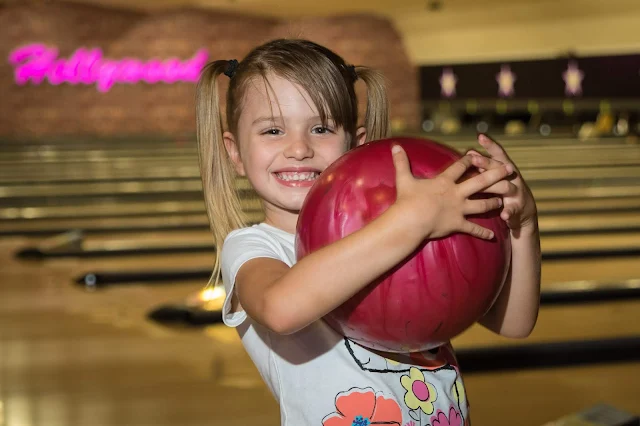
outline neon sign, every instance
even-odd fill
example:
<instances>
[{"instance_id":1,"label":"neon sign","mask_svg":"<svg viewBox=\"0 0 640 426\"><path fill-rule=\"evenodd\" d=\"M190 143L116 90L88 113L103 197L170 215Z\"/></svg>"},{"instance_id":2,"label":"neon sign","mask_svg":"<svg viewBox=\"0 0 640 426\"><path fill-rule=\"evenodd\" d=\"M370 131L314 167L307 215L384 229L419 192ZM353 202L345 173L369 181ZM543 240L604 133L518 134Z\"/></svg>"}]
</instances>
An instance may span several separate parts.
<instances>
[{"instance_id":1,"label":"neon sign","mask_svg":"<svg viewBox=\"0 0 640 426\"><path fill-rule=\"evenodd\" d=\"M134 84L142 81L150 84L184 82L197 82L201 71L208 59L207 51L203 49L198 50L192 58L181 61L175 58L170 58L165 60L153 59L145 61L133 58L125 58L118 60L104 58L101 49L97 48L90 49L82 48L78 49L67 59L58 57L58 49L54 47L50 48L43 44L31 44L14 49L9 56L9 62L14 68L15 82L19 85L24 85L30 81L34 84L39 85L46 79L52 85L67 83L74 85L80 84L87 85L96 84L97 90L103 93L108 92L115 83Z\"/></svg>"}]
</instances>

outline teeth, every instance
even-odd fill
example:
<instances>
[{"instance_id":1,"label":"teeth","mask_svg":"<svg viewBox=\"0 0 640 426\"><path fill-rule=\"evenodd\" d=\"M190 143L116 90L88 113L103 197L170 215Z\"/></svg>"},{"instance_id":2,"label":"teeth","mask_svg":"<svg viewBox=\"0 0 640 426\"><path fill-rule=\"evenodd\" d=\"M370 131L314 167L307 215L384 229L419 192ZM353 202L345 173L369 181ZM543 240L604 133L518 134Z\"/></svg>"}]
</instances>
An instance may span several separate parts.
<instances>
[{"instance_id":1,"label":"teeth","mask_svg":"<svg viewBox=\"0 0 640 426\"><path fill-rule=\"evenodd\" d=\"M304 172L300 173L296 172L281 172L276 174L279 178L285 181L311 181L315 180L319 176L319 172Z\"/></svg>"}]
</instances>

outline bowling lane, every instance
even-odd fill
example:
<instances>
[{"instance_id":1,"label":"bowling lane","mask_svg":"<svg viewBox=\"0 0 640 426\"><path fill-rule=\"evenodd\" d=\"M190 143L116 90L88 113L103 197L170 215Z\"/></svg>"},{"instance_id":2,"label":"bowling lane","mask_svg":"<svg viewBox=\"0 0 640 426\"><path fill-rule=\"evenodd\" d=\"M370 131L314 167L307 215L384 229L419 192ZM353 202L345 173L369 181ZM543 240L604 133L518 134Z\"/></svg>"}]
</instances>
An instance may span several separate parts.
<instances>
[{"instance_id":1,"label":"bowling lane","mask_svg":"<svg viewBox=\"0 0 640 426\"><path fill-rule=\"evenodd\" d=\"M133 249L137 246L153 247L180 246L186 244L194 244L201 245L209 242L213 246L213 238L211 234L208 230L204 229L188 230L190 229L177 229L175 230L154 230L130 232L89 233L81 235L81 243L84 250L129 248ZM23 247L30 247L35 246L41 243L47 245L48 242L59 237L58 235L44 237L34 236L25 236L21 238Z\"/></svg>"},{"instance_id":2,"label":"bowling lane","mask_svg":"<svg viewBox=\"0 0 640 426\"><path fill-rule=\"evenodd\" d=\"M44 260L39 264L42 266L71 268L78 274L100 271L103 272L131 272L154 271L181 269L203 269L212 268L215 258L215 253L213 249L209 252L182 254L183 253L169 254L146 254L122 256L90 258L69 258Z\"/></svg>"},{"instance_id":3,"label":"bowling lane","mask_svg":"<svg viewBox=\"0 0 640 426\"><path fill-rule=\"evenodd\" d=\"M134 229L136 233L145 230L151 231L161 229L179 230L198 229L209 229L209 223L205 213L194 214L159 216L151 216L129 217L73 219L33 220L16 219L9 222L0 220L0 235L43 234L52 234L65 232L72 229L79 229L89 233L105 233L130 232ZM251 224L263 220L264 216L261 212L248 212L246 218Z\"/></svg>"},{"instance_id":4,"label":"bowling lane","mask_svg":"<svg viewBox=\"0 0 640 426\"><path fill-rule=\"evenodd\" d=\"M625 210L636 210L640 209L640 197L627 197L625 198L614 198L572 199L548 200L540 199L536 200L539 215L542 217L549 214L557 214L562 213L567 214L571 214L575 212L596 212L612 210L620 211Z\"/></svg>"},{"instance_id":5,"label":"bowling lane","mask_svg":"<svg viewBox=\"0 0 640 426\"><path fill-rule=\"evenodd\" d=\"M279 417L277 404L264 386L240 345L215 345L201 333L187 330L171 333L138 328L136 324L123 320L129 314L121 308L118 321L116 306L107 306L103 292L100 297L76 292L85 298L68 297L73 291L63 283L55 292L50 290L43 296L49 276L45 269L19 272L14 268L11 280L4 273L0 301L0 321L17 326L5 327L0 335L3 355L0 359L0 392L3 404L2 419L6 425L91 426L151 425L160 426L222 424L236 426L249 424L262 425L276 425ZM38 304L44 299L49 299L53 292L62 301L60 305L46 308ZM66 312L64 308L75 307L83 302L94 308L90 313ZM131 298L131 306L145 300L140 296ZM23 299L20 309L8 304ZM247 410L247 401L251 401L251 409ZM14 283L7 289L7 280ZM121 297L127 292L119 292Z\"/></svg>"},{"instance_id":6,"label":"bowling lane","mask_svg":"<svg viewBox=\"0 0 640 426\"><path fill-rule=\"evenodd\" d=\"M179 164L163 164L152 167L134 167L128 168L120 167L110 164L105 167L95 167L83 170L70 165L63 169L56 165L52 165L54 170L49 171L45 167L37 172L30 170L25 170L23 166L10 170L8 166L4 175L0 175L0 184L21 184L28 182L35 184L46 184L79 181L111 181L157 179L172 179L199 178L199 168L192 166L193 160L190 160L183 165ZM34 167L39 166L34 163Z\"/></svg>"},{"instance_id":7,"label":"bowling lane","mask_svg":"<svg viewBox=\"0 0 640 426\"><path fill-rule=\"evenodd\" d=\"M599 280L610 281L640 278L640 256L630 256L628 257L617 257L582 259L565 259L553 261L545 261L542 270L542 277L544 286L566 281L587 280ZM45 260L43 264L50 265L63 264L76 266L78 270L87 271L95 268L104 269L112 269L116 271L134 270L138 267L143 270L164 269L169 268L210 267L214 254L214 250L205 252L182 254L161 254L105 258L92 258L76 259L70 258Z\"/></svg>"},{"instance_id":8,"label":"bowling lane","mask_svg":"<svg viewBox=\"0 0 640 426\"><path fill-rule=\"evenodd\" d=\"M601 250L617 250L622 251L630 249L637 249L640 244L640 231L629 231L627 232L613 233L554 235L547 235L541 238L541 245L543 253L561 253L569 251L576 251L583 252Z\"/></svg>"},{"instance_id":9,"label":"bowling lane","mask_svg":"<svg viewBox=\"0 0 640 426\"><path fill-rule=\"evenodd\" d=\"M608 230L624 229L627 230L640 229L640 211L611 211L607 212L592 212L554 215L546 214L540 214L539 219L539 226L542 233L557 233L583 231L592 231L596 230L600 232ZM545 238L550 237L545 234Z\"/></svg>"},{"instance_id":10,"label":"bowling lane","mask_svg":"<svg viewBox=\"0 0 640 426\"><path fill-rule=\"evenodd\" d=\"M128 234L124 232L114 233L90 234L85 237L82 244L83 250L104 250L106 255L110 251L126 250L130 251L132 256L136 256L136 249L142 250L155 248L167 252L177 252L186 250L195 255L204 252L213 252L214 248L213 241L207 229L200 230L164 232L159 230ZM543 235L541 239L543 254L549 260L570 259L574 260L581 256L588 256L593 263L594 257L603 256L597 253L605 253L610 257L617 254L627 256L638 253L640 249L640 230L623 232L603 232L591 234L559 234ZM47 243L48 239L40 239L33 237L24 241L22 249L37 246L40 241ZM151 256L151 252L144 255Z\"/></svg>"},{"instance_id":11,"label":"bowling lane","mask_svg":"<svg viewBox=\"0 0 640 426\"><path fill-rule=\"evenodd\" d=\"M599 339L640 336L640 323L637 319L640 308L640 301L636 300L627 301L573 305L558 305L541 308L536 326L531 335L526 340L514 339L508 339L492 332L480 325L475 325L452 341L456 349L501 345L515 345L547 342L576 341L588 339Z\"/></svg>"},{"instance_id":12,"label":"bowling lane","mask_svg":"<svg viewBox=\"0 0 640 426\"><path fill-rule=\"evenodd\" d=\"M96 234L89 235L83 238L83 249L87 250L100 249L108 250L113 249L124 249L129 248L134 249L138 246L151 247L160 247L190 245L190 244L197 245L210 244L213 250L213 238L211 234L208 230L181 230L179 231L155 231L130 233Z\"/></svg>"},{"instance_id":13,"label":"bowling lane","mask_svg":"<svg viewBox=\"0 0 640 426\"><path fill-rule=\"evenodd\" d=\"M537 324L531 336L525 340L506 339L491 332L480 325L475 325L453 341L457 348L491 345L509 345L527 343L622 336L640 335L640 323L636 320L640 307L640 300L573 305L542 306ZM568 288L583 281L589 282L601 282L605 284L614 284L618 281L640 279L640 256L578 259L552 261L544 261L542 265L542 289Z\"/></svg>"},{"instance_id":14,"label":"bowling lane","mask_svg":"<svg viewBox=\"0 0 640 426\"><path fill-rule=\"evenodd\" d=\"M617 323L621 334L626 335L640 332L640 323L627 320L637 314L640 304L633 302L601 305L557 306L542 309L538 326L529 341L558 340L575 337L596 337L603 338L611 335ZM197 268L210 269L213 263L213 253L182 255L162 255L89 259L54 259L46 261L43 265L57 269L66 269L76 276L89 272L104 271L114 271L121 272L130 271ZM566 281L573 282L583 280L613 282L617 280L640 278L640 256L626 258L622 257L598 259L578 259L544 262L543 267L543 289L556 288ZM138 298L148 301L161 298L163 303L178 303L202 289L206 283L204 278L202 281L156 285L152 283L111 287L107 292L115 297L109 301L108 306L116 313ZM489 332L480 326L475 326L456 341L456 345L469 346L480 344L518 344L522 341L504 339ZM145 322L145 311L125 309L128 313L128 322ZM152 303L141 303L150 310L157 306ZM106 303L103 296L101 303ZM87 304L78 305L86 308ZM590 327L584 327L591 322ZM563 327L556 326L563 323Z\"/></svg>"},{"instance_id":15,"label":"bowling lane","mask_svg":"<svg viewBox=\"0 0 640 426\"><path fill-rule=\"evenodd\" d=\"M204 330L165 328L145 319L146 312L159 304L175 302L202 287L198 283L157 286L133 286L108 288L104 291L88 293L68 284L76 268L69 268L67 263L56 260L44 267L13 275L12 285L3 287L0 309L3 313L1 320L11 323L18 320L27 325L0 339L10 356L2 359L3 390L13 415L34 416L50 415L53 426L145 424L167 425L182 424L208 424L212 418L223 424L277 424L277 407L245 353L235 331L222 325L209 326ZM613 403L634 398L639 385L632 377L637 368L597 367L467 375L466 379L468 395L474 407L474 424L512 425L523 424L540 425L539 420L560 417L597 397L614 398ZM594 336L598 330L604 331L616 320L600 311L597 330L585 329L584 319L589 317L588 311L569 312L570 320L561 314L545 315L540 324L548 322L554 327L543 327L556 338L562 337L561 329L566 322L576 334L569 337ZM543 408L541 415L528 424L530 418L514 423L514 416L523 414L534 400ZM624 310L614 309L621 324L632 327L638 311L631 305ZM152 265L162 267L170 264L170 258L134 258L130 266ZM496 388L512 390L499 398L506 403L494 407ZM611 265L611 269L620 269L640 262L635 259ZM230 407L210 403L230 399ZM41 314L29 317L28 305ZM28 395L26 402L18 403L18 395ZM120 261L110 265L117 270L123 268ZM252 410L246 410L247 400L252 400ZM492 411L476 408L491 405ZM58 275L53 277L46 271L57 271ZM552 280L557 276L547 274L545 279ZM22 306L20 317L16 316L18 309ZM483 345L491 342L482 338ZM81 265L89 266L86 259Z\"/></svg>"},{"instance_id":16,"label":"bowling lane","mask_svg":"<svg viewBox=\"0 0 640 426\"><path fill-rule=\"evenodd\" d=\"M14 208L8 208L0 209L0 219L57 219L100 217L131 217L147 215L165 215L199 213L204 213L205 209L203 200L193 201L168 201L159 200L155 201L120 203L107 202L97 203L80 207L76 205L68 205ZM245 199L241 200L241 205L244 210L256 210L261 208L261 202L257 199Z\"/></svg>"},{"instance_id":17,"label":"bowling lane","mask_svg":"<svg viewBox=\"0 0 640 426\"><path fill-rule=\"evenodd\" d=\"M626 256L624 257L614 257L583 259L566 259L550 261L544 261L542 265L542 287L544 288L553 286L556 283L580 281L592 281L613 282L621 280L640 279L640 256Z\"/></svg>"},{"instance_id":18,"label":"bowling lane","mask_svg":"<svg viewBox=\"0 0 640 426\"><path fill-rule=\"evenodd\" d=\"M97 196L137 193L170 193L187 191L194 192L201 191L201 180L195 177L180 179L158 179L154 180L132 179L124 182L110 181L81 181L75 182L28 184L8 184L0 186L0 200L9 205L21 199L33 199L50 197L53 193L60 197ZM590 169L581 168L573 170L564 168L551 170L537 169L523 169L522 174L530 184L534 192L540 187L544 189L551 181L556 188L562 189L587 186L591 187L594 182L607 189L610 185L637 184L640 176L635 166L621 167L611 168L598 167ZM242 190L251 190L248 180L237 178L236 183L236 188Z\"/></svg>"},{"instance_id":19,"label":"bowling lane","mask_svg":"<svg viewBox=\"0 0 640 426\"><path fill-rule=\"evenodd\" d=\"M124 232L134 227L137 231L145 229L151 230L165 228L182 228L197 227L201 229L208 227L208 221L205 213L194 214L159 216L148 216L116 218L58 219L40 221L36 220L22 219L9 222L0 221L0 234L48 234L65 232L72 229L79 229L89 232L96 230L105 230L109 232Z\"/></svg>"},{"instance_id":20,"label":"bowling lane","mask_svg":"<svg viewBox=\"0 0 640 426\"><path fill-rule=\"evenodd\" d=\"M107 160L117 161L122 159L130 161L148 161L158 160L169 161L173 159L180 160L192 159L198 156L197 150L193 149L173 148L162 148L145 150L127 149L102 150L89 148L85 150L60 150L46 149L34 151L10 152L4 151L0 164L12 164L19 163L27 165L37 162L44 164L72 162L83 160L82 163L86 165L86 161L93 162L101 162Z\"/></svg>"},{"instance_id":21,"label":"bowling lane","mask_svg":"<svg viewBox=\"0 0 640 426\"><path fill-rule=\"evenodd\" d=\"M164 230L179 231L180 229L207 232L208 222L205 212L180 214L103 217L13 219L0 220L0 234L45 234L52 234L65 232L71 229L83 230L87 236L95 232L112 234L127 232L131 235L131 230L135 229L136 233L145 232ZM610 235L596 236L593 232L628 230L629 239L633 239L640 227L640 213L634 210L626 211L622 205L620 211L613 212L607 211L566 214L541 214L539 219L541 231L545 240L549 240L550 247L571 246L575 240L581 243L585 239L594 239L592 244L601 245ZM259 209L246 211L246 217L251 224L263 220L263 213ZM563 235L564 232L590 232L582 236ZM623 241L613 231L611 241ZM27 209L21 209L21 214L28 215ZM257 203L247 203L257 208Z\"/></svg>"},{"instance_id":22,"label":"bowling lane","mask_svg":"<svg viewBox=\"0 0 640 426\"><path fill-rule=\"evenodd\" d=\"M638 414L638 392L640 388L640 362L615 365L607 365L505 372L496 372L465 375L465 385L471 406L471 419L474 425L513 426L540 426L574 412L583 410L600 403L607 403L619 409Z\"/></svg>"}]
</instances>

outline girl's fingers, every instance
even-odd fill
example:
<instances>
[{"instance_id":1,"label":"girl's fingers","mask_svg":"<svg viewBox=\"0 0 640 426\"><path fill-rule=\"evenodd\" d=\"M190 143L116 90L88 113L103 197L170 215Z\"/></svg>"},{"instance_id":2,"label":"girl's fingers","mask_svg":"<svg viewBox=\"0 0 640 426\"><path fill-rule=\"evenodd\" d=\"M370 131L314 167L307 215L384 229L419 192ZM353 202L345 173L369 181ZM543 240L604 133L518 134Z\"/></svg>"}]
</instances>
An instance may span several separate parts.
<instances>
[{"instance_id":1,"label":"girl's fingers","mask_svg":"<svg viewBox=\"0 0 640 426\"><path fill-rule=\"evenodd\" d=\"M472 235L478 238L489 240L494 238L494 233L490 230L474 223L469 221L465 220L462 225L460 231L461 232Z\"/></svg>"},{"instance_id":2,"label":"girl's fingers","mask_svg":"<svg viewBox=\"0 0 640 426\"><path fill-rule=\"evenodd\" d=\"M470 155L465 155L445 169L440 175L455 182L459 180L466 172L472 164L472 159Z\"/></svg>"},{"instance_id":3,"label":"girl's fingers","mask_svg":"<svg viewBox=\"0 0 640 426\"><path fill-rule=\"evenodd\" d=\"M476 193L481 192L497 183L509 175L509 169L504 166L488 170L469 179L459 184L462 194L466 198Z\"/></svg>"},{"instance_id":4,"label":"girl's fingers","mask_svg":"<svg viewBox=\"0 0 640 426\"><path fill-rule=\"evenodd\" d=\"M412 177L409 160L407 155L403 148L397 144L392 147L392 156L396 174L396 182L401 182L409 177Z\"/></svg>"},{"instance_id":5,"label":"girl's fingers","mask_svg":"<svg viewBox=\"0 0 640 426\"><path fill-rule=\"evenodd\" d=\"M505 163L498 161L494 159L479 155L472 155L472 164L477 168L481 168L487 170L497 168L505 165L512 174L514 167L511 163Z\"/></svg>"},{"instance_id":6,"label":"girl's fingers","mask_svg":"<svg viewBox=\"0 0 640 426\"><path fill-rule=\"evenodd\" d=\"M515 212L513 207L509 206L508 206L504 208L500 215L501 219L505 220L503 221L508 221L510 218L514 216Z\"/></svg>"},{"instance_id":7,"label":"girl's fingers","mask_svg":"<svg viewBox=\"0 0 640 426\"><path fill-rule=\"evenodd\" d=\"M480 134L478 137L478 141L482 147L486 150L491 157L501 162L506 163L512 163L505 151L500 144L495 141L484 134Z\"/></svg>"},{"instance_id":8,"label":"girl's fingers","mask_svg":"<svg viewBox=\"0 0 640 426\"><path fill-rule=\"evenodd\" d=\"M501 208L503 204L503 200L499 197L493 197L495 198L480 199L466 200L465 206L463 210L465 215L473 215L486 213L497 209Z\"/></svg>"},{"instance_id":9,"label":"girl's fingers","mask_svg":"<svg viewBox=\"0 0 640 426\"><path fill-rule=\"evenodd\" d=\"M500 195L504 197L517 195L518 187L511 182L507 180L502 180L497 183L483 190L482 192L485 193Z\"/></svg>"}]
</instances>

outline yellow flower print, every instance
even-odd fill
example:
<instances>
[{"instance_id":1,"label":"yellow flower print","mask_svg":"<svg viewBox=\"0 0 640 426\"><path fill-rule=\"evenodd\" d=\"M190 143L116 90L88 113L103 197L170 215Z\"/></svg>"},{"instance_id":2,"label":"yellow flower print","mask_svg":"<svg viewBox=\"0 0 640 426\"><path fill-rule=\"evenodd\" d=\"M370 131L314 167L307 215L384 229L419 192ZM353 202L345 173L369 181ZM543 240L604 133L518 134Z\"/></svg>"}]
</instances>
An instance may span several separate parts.
<instances>
[{"instance_id":1,"label":"yellow flower print","mask_svg":"<svg viewBox=\"0 0 640 426\"><path fill-rule=\"evenodd\" d=\"M454 395L456 401L459 407L465 406L466 402L466 391L462 380L459 376L453 385L451 390L451 394Z\"/></svg>"},{"instance_id":2,"label":"yellow flower print","mask_svg":"<svg viewBox=\"0 0 640 426\"><path fill-rule=\"evenodd\" d=\"M387 358L384 359L391 365L395 365L394 366L400 365L400 363L394 360Z\"/></svg>"},{"instance_id":3,"label":"yellow flower print","mask_svg":"<svg viewBox=\"0 0 640 426\"><path fill-rule=\"evenodd\" d=\"M403 375L401 378L401 384L407 391L405 395L405 403L407 407L413 410L420 408L424 413L429 415L434 412L433 402L437 399L437 391L433 385L425 381L424 375L418 368L412 367L410 370L409 375Z\"/></svg>"}]
</instances>

